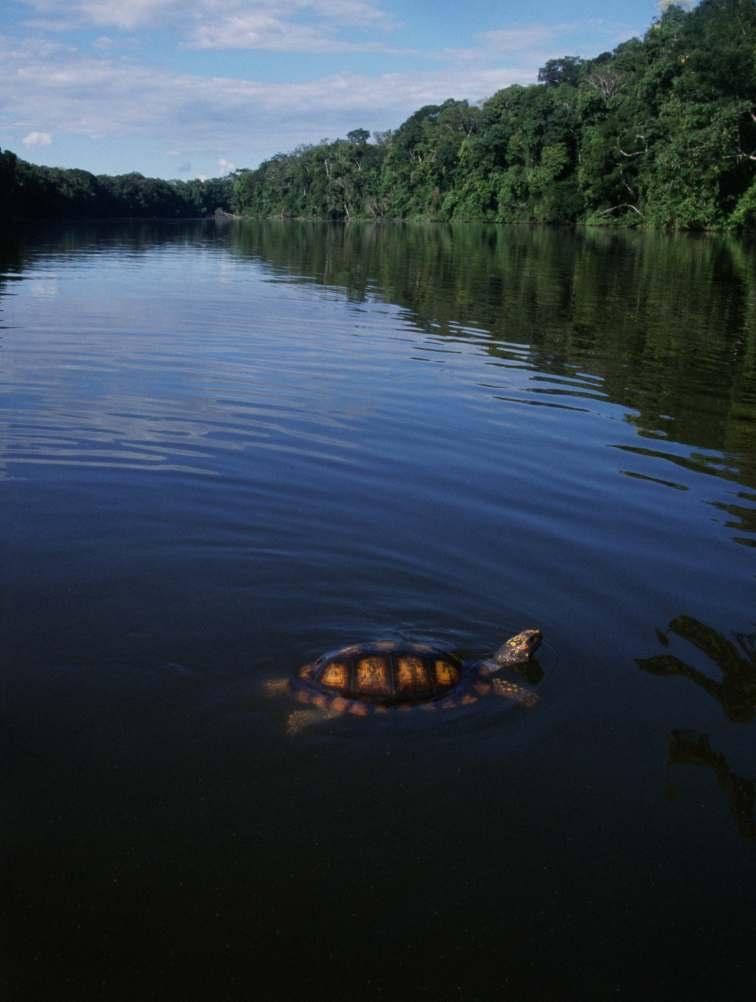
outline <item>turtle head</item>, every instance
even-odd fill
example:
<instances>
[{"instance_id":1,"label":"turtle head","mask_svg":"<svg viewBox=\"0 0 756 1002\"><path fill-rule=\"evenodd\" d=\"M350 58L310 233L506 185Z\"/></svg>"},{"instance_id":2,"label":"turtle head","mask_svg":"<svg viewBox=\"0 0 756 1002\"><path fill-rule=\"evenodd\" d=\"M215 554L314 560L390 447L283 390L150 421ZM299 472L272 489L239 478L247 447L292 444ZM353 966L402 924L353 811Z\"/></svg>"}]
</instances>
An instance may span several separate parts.
<instances>
[{"instance_id":1,"label":"turtle head","mask_svg":"<svg viewBox=\"0 0 756 1002\"><path fill-rule=\"evenodd\" d=\"M501 667L518 664L528 661L539 647L542 641L542 632L536 628L531 628L522 631L509 639L494 653L494 661Z\"/></svg>"}]
</instances>

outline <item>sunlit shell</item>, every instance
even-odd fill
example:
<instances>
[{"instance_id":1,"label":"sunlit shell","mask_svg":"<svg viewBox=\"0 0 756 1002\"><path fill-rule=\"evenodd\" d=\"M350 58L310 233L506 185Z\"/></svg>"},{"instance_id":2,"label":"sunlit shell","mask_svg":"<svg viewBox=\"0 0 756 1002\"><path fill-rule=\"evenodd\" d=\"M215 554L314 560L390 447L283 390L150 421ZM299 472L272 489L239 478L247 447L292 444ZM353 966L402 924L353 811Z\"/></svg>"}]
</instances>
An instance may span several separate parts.
<instances>
[{"instance_id":1,"label":"sunlit shell","mask_svg":"<svg viewBox=\"0 0 756 1002\"><path fill-rule=\"evenodd\" d=\"M397 691L400 695L421 692L429 692L431 688L428 673L424 662L421 658L413 656L402 656L397 659L396 678Z\"/></svg>"},{"instance_id":2,"label":"sunlit shell","mask_svg":"<svg viewBox=\"0 0 756 1002\"><path fill-rule=\"evenodd\" d=\"M368 656L358 660L356 672L355 686L356 692L374 695L391 696L389 664L385 657L375 656Z\"/></svg>"},{"instance_id":3,"label":"sunlit shell","mask_svg":"<svg viewBox=\"0 0 756 1002\"><path fill-rule=\"evenodd\" d=\"M327 687L341 690L347 688L349 681L349 668L347 664L343 662L331 662L326 667L322 675L320 680L323 685Z\"/></svg>"},{"instance_id":4,"label":"sunlit shell","mask_svg":"<svg viewBox=\"0 0 756 1002\"><path fill-rule=\"evenodd\" d=\"M457 684L459 680L459 673L456 667L448 661L436 659L434 665L435 677L437 685L446 687L453 686Z\"/></svg>"},{"instance_id":5,"label":"sunlit shell","mask_svg":"<svg viewBox=\"0 0 756 1002\"><path fill-rule=\"evenodd\" d=\"M353 645L325 655L315 662L310 677L299 673L305 682L310 682L315 694L319 686L327 696L329 692L349 700L376 704L418 703L446 695L458 685L462 678L462 665L452 655L410 644L401 647L393 642L386 641L360 646Z\"/></svg>"}]
</instances>

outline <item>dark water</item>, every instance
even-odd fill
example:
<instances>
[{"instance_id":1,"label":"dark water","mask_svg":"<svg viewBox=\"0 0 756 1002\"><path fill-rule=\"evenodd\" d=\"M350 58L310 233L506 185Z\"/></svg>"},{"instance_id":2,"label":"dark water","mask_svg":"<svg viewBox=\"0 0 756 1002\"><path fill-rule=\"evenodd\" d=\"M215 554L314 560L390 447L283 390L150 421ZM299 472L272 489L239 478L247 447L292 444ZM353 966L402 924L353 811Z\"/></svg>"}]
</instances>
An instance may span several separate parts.
<instances>
[{"instance_id":1,"label":"dark water","mask_svg":"<svg viewBox=\"0 0 756 1002\"><path fill-rule=\"evenodd\" d=\"M749 247L719 239L516 229L309 226L291 223L228 227L76 228L8 237L0 256L0 495L6 780L4 913L11 999L282 999L752 999L754 986L756 625L756 258ZM518 628L544 629L538 706L530 711L494 697L456 711L328 720L289 736L290 701L265 699L262 687L322 650L359 639L432 639L453 648L484 653Z\"/></svg>"}]
</instances>

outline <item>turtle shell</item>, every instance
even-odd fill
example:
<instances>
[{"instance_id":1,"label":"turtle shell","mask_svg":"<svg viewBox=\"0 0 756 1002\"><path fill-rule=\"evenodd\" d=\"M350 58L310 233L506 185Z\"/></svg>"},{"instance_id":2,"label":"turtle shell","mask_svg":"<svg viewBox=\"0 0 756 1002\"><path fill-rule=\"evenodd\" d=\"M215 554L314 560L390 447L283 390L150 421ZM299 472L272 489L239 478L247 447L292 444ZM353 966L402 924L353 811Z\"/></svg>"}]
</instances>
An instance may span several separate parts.
<instances>
[{"instance_id":1,"label":"turtle shell","mask_svg":"<svg viewBox=\"0 0 756 1002\"><path fill-rule=\"evenodd\" d=\"M378 643L367 645L355 645L324 655L311 665L306 665L300 672L300 678L311 686L325 693L350 699L387 704L425 701L446 695L459 684L463 676L463 663L452 654L424 645Z\"/></svg>"}]
</instances>

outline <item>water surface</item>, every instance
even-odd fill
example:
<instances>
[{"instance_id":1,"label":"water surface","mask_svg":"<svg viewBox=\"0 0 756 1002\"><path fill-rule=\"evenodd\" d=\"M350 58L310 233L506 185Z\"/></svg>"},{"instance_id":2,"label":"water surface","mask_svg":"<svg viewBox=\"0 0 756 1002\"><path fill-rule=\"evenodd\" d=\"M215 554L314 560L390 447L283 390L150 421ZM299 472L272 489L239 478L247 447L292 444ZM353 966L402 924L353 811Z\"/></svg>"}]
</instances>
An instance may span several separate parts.
<instances>
[{"instance_id":1,"label":"water surface","mask_svg":"<svg viewBox=\"0 0 756 1002\"><path fill-rule=\"evenodd\" d=\"M10 727L6 918L13 999L298 998L317 989L336 999L563 999L752 997L756 760L754 756L756 564L756 262L751 248L724 239L483 227L341 226L266 223L220 228L205 224L77 227L9 236L0 253L0 502L2 514L4 701ZM457 711L324 721L291 737L286 730L292 703L264 698L264 686L324 649L363 639L435 640L451 649L483 653L530 624L546 633L534 711L491 698Z\"/></svg>"}]
</instances>

